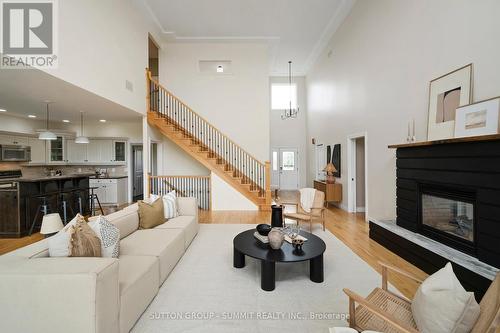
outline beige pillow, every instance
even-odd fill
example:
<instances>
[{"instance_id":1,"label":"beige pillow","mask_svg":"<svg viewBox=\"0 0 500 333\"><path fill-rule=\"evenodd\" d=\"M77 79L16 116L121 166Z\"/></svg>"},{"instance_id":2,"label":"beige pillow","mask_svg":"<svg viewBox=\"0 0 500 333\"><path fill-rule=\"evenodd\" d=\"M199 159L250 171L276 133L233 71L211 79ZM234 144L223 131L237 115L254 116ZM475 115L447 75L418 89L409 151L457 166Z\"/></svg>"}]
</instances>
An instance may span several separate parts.
<instances>
[{"instance_id":1,"label":"beige pillow","mask_svg":"<svg viewBox=\"0 0 500 333\"><path fill-rule=\"evenodd\" d=\"M138 209L139 215L139 229L150 229L154 227L164 223L165 220L164 215L164 211L163 204L162 200L156 200L155 202L149 203L142 201L138 201L139 211Z\"/></svg>"},{"instance_id":2,"label":"beige pillow","mask_svg":"<svg viewBox=\"0 0 500 333\"><path fill-rule=\"evenodd\" d=\"M99 238L96 234L83 218L79 218L74 225L70 227L69 231L70 235L69 254L70 257L101 257L101 242Z\"/></svg>"},{"instance_id":3,"label":"beige pillow","mask_svg":"<svg viewBox=\"0 0 500 333\"><path fill-rule=\"evenodd\" d=\"M414 319L419 331L427 333L465 333L470 332L479 315L480 311L479 306L474 297L474 293L468 292L464 289L455 275L452 268L451 263L447 263L445 267L428 277L417 290L411 305L412 312Z\"/></svg>"}]
</instances>

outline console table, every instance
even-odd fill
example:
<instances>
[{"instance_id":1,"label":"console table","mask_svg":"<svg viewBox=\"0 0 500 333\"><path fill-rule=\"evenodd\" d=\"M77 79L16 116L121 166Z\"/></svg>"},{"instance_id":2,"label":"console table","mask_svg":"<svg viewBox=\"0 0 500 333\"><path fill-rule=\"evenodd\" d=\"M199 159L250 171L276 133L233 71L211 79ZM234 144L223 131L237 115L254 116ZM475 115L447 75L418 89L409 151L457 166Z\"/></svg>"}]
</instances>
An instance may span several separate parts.
<instances>
[{"instance_id":1,"label":"console table","mask_svg":"<svg viewBox=\"0 0 500 333\"><path fill-rule=\"evenodd\" d=\"M321 191L325 193L325 201L328 206L329 202L336 202L338 202L337 203L342 201L342 184L337 183L333 183L333 184L315 180L314 183L314 188L319 191Z\"/></svg>"}]
</instances>

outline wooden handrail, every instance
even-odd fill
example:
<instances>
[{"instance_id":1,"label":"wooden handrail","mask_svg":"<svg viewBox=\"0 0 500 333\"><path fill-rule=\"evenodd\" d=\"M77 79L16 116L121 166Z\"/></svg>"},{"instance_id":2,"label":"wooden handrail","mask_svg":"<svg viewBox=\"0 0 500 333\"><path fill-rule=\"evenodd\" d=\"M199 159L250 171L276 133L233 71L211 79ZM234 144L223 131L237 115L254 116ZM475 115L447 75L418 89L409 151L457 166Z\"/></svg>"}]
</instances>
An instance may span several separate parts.
<instances>
[{"instance_id":1,"label":"wooden handrail","mask_svg":"<svg viewBox=\"0 0 500 333\"><path fill-rule=\"evenodd\" d=\"M153 179L158 178L195 178L210 179L210 176L192 175L181 175L163 176L158 175L156 176L151 176L149 177Z\"/></svg>"},{"instance_id":2,"label":"wooden handrail","mask_svg":"<svg viewBox=\"0 0 500 333\"><path fill-rule=\"evenodd\" d=\"M163 86L156 80L152 78L151 73L147 68L146 70L148 79L155 84L160 88L170 95L171 95L173 99L188 109L198 117L202 120L206 122L209 127L218 132L225 138L233 144L240 149L245 151L246 150L231 139L225 134L221 131L215 127L206 119L191 108L174 95L174 94ZM261 161L251 154L247 152L248 155L263 166L265 165ZM148 102L148 110L150 110L150 105ZM150 94L148 93L148 101L150 98ZM149 93L149 83L148 85L148 91Z\"/></svg>"}]
</instances>

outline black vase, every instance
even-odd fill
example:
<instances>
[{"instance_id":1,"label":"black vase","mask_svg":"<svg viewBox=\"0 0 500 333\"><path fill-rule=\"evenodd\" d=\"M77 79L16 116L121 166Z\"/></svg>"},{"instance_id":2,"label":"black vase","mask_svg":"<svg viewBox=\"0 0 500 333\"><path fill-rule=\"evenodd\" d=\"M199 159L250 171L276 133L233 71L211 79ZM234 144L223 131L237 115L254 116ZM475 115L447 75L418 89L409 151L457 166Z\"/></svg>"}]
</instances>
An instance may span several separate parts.
<instances>
[{"instance_id":1,"label":"black vase","mask_svg":"<svg viewBox=\"0 0 500 333\"><path fill-rule=\"evenodd\" d=\"M271 206L272 210L271 221L271 226L274 227L283 227L283 206L279 205L273 205Z\"/></svg>"}]
</instances>

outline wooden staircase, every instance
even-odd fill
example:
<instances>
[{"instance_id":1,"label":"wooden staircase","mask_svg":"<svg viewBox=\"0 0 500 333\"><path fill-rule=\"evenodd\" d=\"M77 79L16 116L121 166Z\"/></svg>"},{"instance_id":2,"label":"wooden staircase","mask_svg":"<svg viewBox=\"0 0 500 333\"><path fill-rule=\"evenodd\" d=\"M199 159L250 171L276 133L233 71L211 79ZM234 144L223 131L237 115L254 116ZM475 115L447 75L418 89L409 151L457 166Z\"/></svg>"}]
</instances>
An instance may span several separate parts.
<instances>
[{"instance_id":1,"label":"wooden staircase","mask_svg":"<svg viewBox=\"0 0 500 333\"><path fill-rule=\"evenodd\" d=\"M262 210L269 210L271 203L270 178L270 161L261 162L243 149L186 105L151 77L151 73L147 70L146 76L147 82L147 118L150 125L157 128L161 133L180 147L188 154L224 180Z\"/></svg>"}]
</instances>

